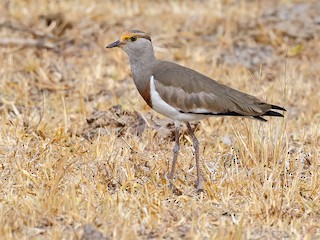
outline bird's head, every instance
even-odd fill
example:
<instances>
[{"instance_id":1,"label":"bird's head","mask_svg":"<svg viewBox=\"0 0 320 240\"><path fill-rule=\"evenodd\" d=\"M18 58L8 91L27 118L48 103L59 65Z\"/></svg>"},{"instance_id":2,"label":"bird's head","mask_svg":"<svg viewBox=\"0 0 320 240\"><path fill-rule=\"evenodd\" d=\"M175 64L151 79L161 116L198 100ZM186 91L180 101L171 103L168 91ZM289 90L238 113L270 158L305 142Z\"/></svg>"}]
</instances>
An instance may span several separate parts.
<instances>
[{"instance_id":1,"label":"bird's head","mask_svg":"<svg viewBox=\"0 0 320 240\"><path fill-rule=\"evenodd\" d=\"M150 47L151 48L153 53L151 40L150 36L146 33L142 31L138 30L130 30L122 33L120 39L106 46L106 48L110 48L119 47L123 49L129 56L132 55L139 55L146 51L150 51Z\"/></svg>"}]
</instances>

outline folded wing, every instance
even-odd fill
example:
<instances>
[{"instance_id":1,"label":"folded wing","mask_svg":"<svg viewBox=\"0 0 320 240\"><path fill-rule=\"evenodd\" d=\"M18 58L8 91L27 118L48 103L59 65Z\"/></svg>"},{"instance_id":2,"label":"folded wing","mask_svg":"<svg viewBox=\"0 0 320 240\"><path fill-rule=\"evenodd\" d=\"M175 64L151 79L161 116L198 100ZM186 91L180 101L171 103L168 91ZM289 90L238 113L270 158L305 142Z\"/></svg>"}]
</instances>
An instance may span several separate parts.
<instances>
[{"instance_id":1,"label":"folded wing","mask_svg":"<svg viewBox=\"0 0 320 240\"><path fill-rule=\"evenodd\" d=\"M260 116L274 116L283 117L283 115L270 109L273 109L285 111L285 109L281 107L263 102L257 98L248 94L241 92L219 83L195 71L171 62L161 61L153 71L155 87L161 98L172 106L176 108L181 112L190 113L210 115L221 115L244 116L256 117L258 120L267 121Z\"/></svg>"}]
</instances>

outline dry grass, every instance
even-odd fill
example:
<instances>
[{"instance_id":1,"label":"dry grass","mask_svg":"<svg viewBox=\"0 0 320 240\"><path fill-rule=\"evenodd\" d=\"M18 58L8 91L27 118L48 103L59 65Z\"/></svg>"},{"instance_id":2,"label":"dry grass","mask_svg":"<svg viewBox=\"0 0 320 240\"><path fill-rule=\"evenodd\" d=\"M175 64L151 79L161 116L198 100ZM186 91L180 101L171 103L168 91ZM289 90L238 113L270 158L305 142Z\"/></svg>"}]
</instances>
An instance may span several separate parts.
<instances>
[{"instance_id":1,"label":"dry grass","mask_svg":"<svg viewBox=\"0 0 320 240\"><path fill-rule=\"evenodd\" d=\"M206 239L320 239L320 199L319 142L320 102L319 33L310 38L294 39L278 33L271 33L261 25L259 30L255 24L266 9L292 4L296 1L138 1L86 1L6 0L0 8L0 22L9 21L16 26L25 26L26 32L5 24L0 26L0 39L44 39L51 47L43 46L35 47L15 41L0 48L0 190L0 235L2 239L78 239L83 235L92 240L94 233L97 238L128 239L169 238ZM207 179L204 193L197 193L193 185L196 177L191 141L187 134L181 137L182 146L177 169L175 183L181 194L169 189L165 177L172 155L173 142L160 138L156 131L149 128L139 137L128 132L120 136L111 128L89 141L78 133L92 111L104 111L117 104L130 111L134 109L142 114L151 111L138 95L131 78L127 57L119 50L105 50L105 45L117 39L125 29L139 29L150 32L159 58L175 61L204 73L226 84L287 108L285 119L271 119L266 123L236 118L216 118L202 121L196 133L201 143L201 157ZM229 51L232 57L233 46L239 43L254 46L261 43L272 47L274 54L269 65L262 67L258 64L249 69L238 64L230 65L219 60L222 54ZM66 19L48 25L41 16L60 12ZM258 31L254 39L250 31Z\"/></svg>"}]
</instances>

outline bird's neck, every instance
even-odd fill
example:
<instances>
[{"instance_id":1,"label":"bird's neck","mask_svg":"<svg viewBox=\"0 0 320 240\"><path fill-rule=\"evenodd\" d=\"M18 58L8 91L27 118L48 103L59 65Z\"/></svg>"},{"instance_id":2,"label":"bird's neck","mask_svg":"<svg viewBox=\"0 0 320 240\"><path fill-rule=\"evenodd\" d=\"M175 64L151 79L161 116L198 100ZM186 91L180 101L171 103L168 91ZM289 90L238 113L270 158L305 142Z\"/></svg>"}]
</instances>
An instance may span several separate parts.
<instances>
[{"instance_id":1,"label":"bird's neck","mask_svg":"<svg viewBox=\"0 0 320 240\"><path fill-rule=\"evenodd\" d=\"M151 72L151 70L156 60L153 50L152 51L148 51L138 52L140 53L135 52L135 54L130 54L129 56L129 60L132 72L133 75L137 75L138 76Z\"/></svg>"},{"instance_id":2,"label":"bird's neck","mask_svg":"<svg viewBox=\"0 0 320 240\"><path fill-rule=\"evenodd\" d=\"M128 54L129 56L129 60L131 68L133 79L137 88L138 88L139 92L143 91L147 88L152 72L153 67L157 60L156 59L154 54L153 49L151 49L148 51L135 52L135 54Z\"/></svg>"}]
</instances>

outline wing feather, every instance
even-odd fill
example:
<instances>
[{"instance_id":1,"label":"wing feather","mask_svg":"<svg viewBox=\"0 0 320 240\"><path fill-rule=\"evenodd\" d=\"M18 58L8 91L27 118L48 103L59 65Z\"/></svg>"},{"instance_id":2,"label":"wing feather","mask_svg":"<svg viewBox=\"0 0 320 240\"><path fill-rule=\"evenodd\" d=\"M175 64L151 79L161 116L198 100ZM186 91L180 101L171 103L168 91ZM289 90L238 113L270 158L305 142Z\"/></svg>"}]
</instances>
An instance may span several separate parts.
<instances>
[{"instance_id":1,"label":"wing feather","mask_svg":"<svg viewBox=\"0 0 320 240\"><path fill-rule=\"evenodd\" d=\"M233 113L244 116L259 116L271 109L273 105L268 104L263 102L257 98L248 94L241 92L219 83L202 74L190 69L171 62L164 61L160 61L153 70L153 74L155 81L155 87L162 99L171 105L183 112L190 112L199 113L201 109L206 114L210 113L214 114Z\"/></svg>"}]
</instances>

